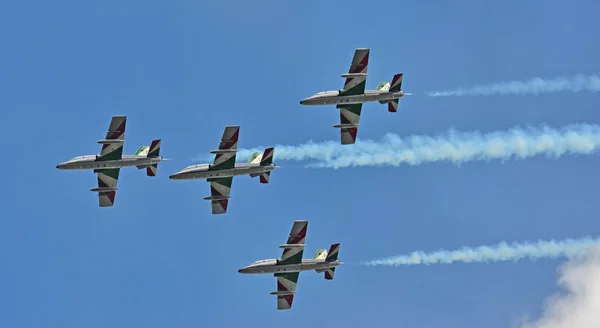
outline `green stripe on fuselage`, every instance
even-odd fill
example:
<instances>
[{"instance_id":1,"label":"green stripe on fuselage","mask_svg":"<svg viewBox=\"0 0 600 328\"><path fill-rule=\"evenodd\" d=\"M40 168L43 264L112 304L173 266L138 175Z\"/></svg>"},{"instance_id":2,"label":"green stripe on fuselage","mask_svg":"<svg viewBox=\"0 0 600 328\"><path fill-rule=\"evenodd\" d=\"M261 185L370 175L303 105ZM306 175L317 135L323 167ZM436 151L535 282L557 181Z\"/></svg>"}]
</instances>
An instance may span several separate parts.
<instances>
[{"instance_id":1,"label":"green stripe on fuselage","mask_svg":"<svg viewBox=\"0 0 600 328\"><path fill-rule=\"evenodd\" d=\"M365 89L366 85L366 79L349 89L341 91L339 96L346 96L359 95L364 94Z\"/></svg>"},{"instance_id":2,"label":"green stripe on fuselage","mask_svg":"<svg viewBox=\"0 0 600 328\"><path fill-rule=\"evenodd\" d=\"M210 171L219 170L230 169L235 167L235 163L236 157L234 154L233 156L218 164L214 165L212 165L209 169ZM224 156L229 156L227 155L221 155Z\"/></svg>"},{"instance_id":3,"label":"green stripe on fuselage","mask_svg":"<svg viewBox=\"0 0 600 328\"><path fill-rule=\"evenodd\" d=\"M120 169L121 168L118 168L114 169L96 169L95 168L94 173L97 173L105 175L113 179L118 180Z\"/></svg>"},{"instance_id":4,"label":"green stripe on fuselage","mask_svg":"<svg viewBox=\"0 0 600 328\"><path fill-rule=\"evenodd\" d=\"M298 264L302 262L303 250L300 250L299 252L284 260L279 261L277 264L280 265L294 264Z\"/></svg>"},{"instance_id":5,"label":"green stripe on fuselage","mask_svg":"<svg viewBox=\"0 0 600 328\"><path fill-rule=\"evenodd\" d=\"M296 272L292 273L274 273L275 278L276 277L280 277L296 284L297 284L298 279L299 275L299 272Z\"/></svg>"},{"instance_id":6,"label":"green stripe on fuselage","mask_svg":"<svg viewBox=\"0 0 600 328\"><path fill-rule=\"evenodd\" d=\"M233 177L227 177L225 178L208 178L207 181L212 183L213 182L222 185L226 187L231 188Z\"/></svg>"},{"instance_id":7,"label":"green stripe on fuselage","mask_svg":"<svg viewBox=\"0 0 600 328\"><path fill-rule=\"evenodd\" d=\"M105 161L116 160L120 160L122 159L123 147L122 145L120 146L109 153L106 154L98 157L96 161Z\"/></svg>"}]
</instances>

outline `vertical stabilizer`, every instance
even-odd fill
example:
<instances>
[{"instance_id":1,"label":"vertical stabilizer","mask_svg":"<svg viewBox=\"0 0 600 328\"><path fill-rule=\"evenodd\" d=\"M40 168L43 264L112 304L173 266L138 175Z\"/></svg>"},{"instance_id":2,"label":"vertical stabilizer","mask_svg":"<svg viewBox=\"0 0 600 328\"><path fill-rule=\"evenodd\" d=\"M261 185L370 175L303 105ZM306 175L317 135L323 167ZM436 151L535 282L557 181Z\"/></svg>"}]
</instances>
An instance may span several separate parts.
<instances>
[{"instance_id":1,"label":"vertical stabilizer","mask_svg":"<svg viewBox=\"0 0 600 328\"><path fill-rule=\"evenodd\" d=\"M144 145L142 146L140 146L136 152L135 151L134 155L142 156L146 156L148 154L149 148L148 146Z\"/></svg>"},{"instance_id":2,"label":"vertical stabilizer","mask_svg":"<svg viewBox=\"0 0 600 328\"><path fill-rule=\"evenodd\" d=\"M388 82L380 82L376 89L376 90L387 91L388 91L390 87L390 83Z\"/></svg>"},{"instance_id":3,"label":"vertical stabilizer","mask_svg":"<svg viewBox=\"0 0 600 328\"><path fill-rule=\"evenodd\" d=\"M262 153L258 152L253 152L248 161L248 163L255 164L261 163L260 162L262 158Z\"/></svg>"},{"instance_id":4,"label":"vertical stabilizer","mask_svg":"<svg viewBox=\"0 0 600 328\"><path fill-rule=\"evenodd\" d=\"M313 259L326 259L327 255L327 251L324 249L318 249L313 257Z\"/></svg>"}]
</instances>

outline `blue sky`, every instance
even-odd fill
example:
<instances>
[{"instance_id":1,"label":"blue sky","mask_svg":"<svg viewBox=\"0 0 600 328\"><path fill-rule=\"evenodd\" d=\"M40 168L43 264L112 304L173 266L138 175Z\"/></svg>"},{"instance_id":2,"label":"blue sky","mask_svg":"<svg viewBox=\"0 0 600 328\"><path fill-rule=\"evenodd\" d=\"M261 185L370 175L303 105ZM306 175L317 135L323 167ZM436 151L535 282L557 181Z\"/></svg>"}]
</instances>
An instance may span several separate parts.
<instances>
[{"instance_id":1,"label":"blue sky","mask_svg":"<svg viewBox=\"0 0 600 328\"><path fill-rule=\"evenodd\" d=\"M315 323L354 326L449 327L516 327L524 316L538 317L545 298L556 291L557 260L405 267L360 267L360 261L423 250L589 235L599 231L597 192L600 176L598 156L574 156L552 161L542 157L518 161L471 162L458 167L447 162L390 168L307 169L299 162L282 162L267 186L245 176L234 179L228 214L211 217L209 203L201 199L211 193L205 181L169 181L168 176L216 147L224 125L241 125L239 147L339 140L335 107L301 107L297 101L318 91L340 89L355 47L371 47L368 88L391 79L394 73L405 72L403 89L416 95L401 100L398 113L387 113L385 105L365 104L358 139L379 139L388 131L402 135L444 133L447 129L493 131L520 125L548 124L553 127L582 122L599 123L597 95L590 93L559 93L534 96L509 96L426 98L424 92L503 81L599 72L600 47L594 32L600 29L598 1L576 1L567 6L556 1L450 1L366 3L362 1L207 1L108 0L102 1L11 1L0 4L0 107L2 111L3 187L0 226L0 327L228 327L236 325L304 327ZM127 115L126 154L158 137L163 139L161 154L174 160L160 164L157 177L149 178L135 169L122 169L114 208L98 208L96 195L88 191L97 184L93 172L60 172L54 166L77 155L97 153L112 115ZM340 258L345 262L331 282L312 272L301 273L292 311L276 311L275 279L268 275L240 275L237 269L258 259L277 257L294 220L309 219L305 258L337 241L341 243Z\"/></svg>"}]
</instances>

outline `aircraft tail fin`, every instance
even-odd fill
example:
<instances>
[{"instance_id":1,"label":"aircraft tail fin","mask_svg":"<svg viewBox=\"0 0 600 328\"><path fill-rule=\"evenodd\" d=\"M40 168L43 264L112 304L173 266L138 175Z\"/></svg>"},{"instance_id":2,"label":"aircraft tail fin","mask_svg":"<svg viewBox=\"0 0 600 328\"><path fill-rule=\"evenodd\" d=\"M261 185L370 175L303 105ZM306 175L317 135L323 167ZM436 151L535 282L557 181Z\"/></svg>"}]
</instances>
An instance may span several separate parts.
<instances>
[{"instance_id":1,"label":"aircraft tail fin","mask_svg":"<svg viewBox=\"0 0 600 328\"><path fill-rule=\"evenodd\" d=\"M391 83L383 81L385 82L380 82L376 89L377 90L388 91L390 88L390 84Z\"/></svg>"},{"instance_id":2,"label":"aircraft tail fin","mask_svg":"<svg viewBox=\"0 0 600 328\"><path fill-rule=\"evenodd\" d=\"M399 74L395 74L393 78L391 83L381 82L380 85L385 84L387 84L387 91L392 92L396 92L401 91L402 82L403 78L403 73L397 73ZM398 108L399 100L398 98L390 100L379 101L380 104L387 104L388 106L388 112L397 112ZM378 89L380 91L379 86ZM383 88L381 90L385 90Z\"/></svg>"},{"instance_id":3,"label":"aircraft tail fin","mask_svg":"<svg viewBox=\"0 0 600 328\"><path fill-rule=\"evenodd\" d=\"M340 251L340 243L335 243L329 248L329 252L323 249L318 250L314 257L315 259L319 258L325 258L325 261L333 261L337 260L337 257ZM332 268L315 270L319 273L323 272L323 276L325 277L325 280L333 280L333 276L335 275L335 267Z\"/></svg>"},{"instance_id":4,"label":"aircraft tail fin","mask_svg":"<svg viewBox=\"0 0 600 328\"><path fill-rule=\"evenodd\" d=\"M260 162L262 158L262 153L258 152L253 152L255 153L252 153L247 163L256 164L260 163Z\"/></svg>"},{"instance_id":5,"label":"aircraft tail fin","mask_svg":"<svg viewBox=\"0 0 600 328\"><path fill-rule=\"evenodd\" d=\"M324 259L327 257L327 253L328 254L326 249L318 249L313 257L313 259Z\"/></svg>"},{"instance_id":6,"label":"aircraft tail fin","mask_svg":"<svg viewBox=\"0 0 600 328\"><path fill-rule=\"evenodd\" d=\"M389 91L394 92L400 91L402 86L403 74L404 73L397 73L399 74L395 74L390 85Z\"/></svg>"},{"instance_id":7,"label":"aircraft tail fin","mask_svg":"<svg viewBox=\"0 0 600 328\"><path fill-rule=\"evenodd\" d=\"M274 151L274 147L266 148L263 153L253 153L248 163L260 163L260 165L268 165L272 164L272 162ZM252 178L256 177L260 177L260 183L265 184L269 183L271 171L265 171L267 172L249 174Z\"/></svg>"},{"instance_id":8,"label":"aircraft tail fin","mask_svg":"<svg viewBox=\"0 0 600 328\"><path fill-rule=\"evenodd\" d=\"M160 153L161 140L157 139L152 141L151 146L140 146L134 155L145 156L151 158L158 157ZM153 164L149 165L143 165L135 166L140 170L146 168L146 176L156 176L158 164Z\"/></svg>"},{"instance_id":9,"label":"aircraft tail fin","mask_svg":"<svg viewBox=\"0 0 600 328\"><path fill-rule=\"evenodd\" d=\"M145 145L141 146L140 146L136 152L135 151L134 155L138 155L143 156L147 155L149 150L149 147Z\"/></svg>"},{"instance_id":10,"label":"aircraft tail fin","mask_svg":"<svg viewBox=\"0 0 600 328\"><path fill-rule=\"evenodd\" d=\"M161 139L155 139L157 140L153 140L149 148L149 150L147 156L149 158L154 158L159 156L160 154ZM158 164L153 164L147 167L146 168L146 172L147 176L156 176L157 168L158 168Z\"/></svg>"}]
</instances>

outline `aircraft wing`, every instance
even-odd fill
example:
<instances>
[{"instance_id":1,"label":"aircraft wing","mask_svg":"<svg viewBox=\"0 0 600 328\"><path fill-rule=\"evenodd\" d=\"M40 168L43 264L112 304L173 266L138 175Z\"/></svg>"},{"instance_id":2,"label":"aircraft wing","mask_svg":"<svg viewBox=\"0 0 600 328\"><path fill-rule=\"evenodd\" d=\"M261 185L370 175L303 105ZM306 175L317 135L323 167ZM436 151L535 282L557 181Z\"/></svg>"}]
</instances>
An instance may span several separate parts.
<instances>
[{"instance_id":1,"label":"aircraft wing","mask_svg":"<svg viewBox=\"0 0 600 328\"><path fill-rule=\"evenodd\" d=\"M226 177L224 178L211 178L207 180L210 184L211 196L203 198L211 201L212 209L212 214L222 214L226 213L228 204L233 177Z\"/></svg>"},{"instance_id":2,"label":"aircraft wing","mask_svg":"<svg viewBox=\"0 0 600 328\"><path fill-rule=\"evenodd\" d=\"M98 192L99 202L99 207L109 207L114 205L120 168L116 168L112 169L97 169L93 171L97 174L98 188L91 190Z\"/></svg>"},{"instance_id":3,"label":"aircraft wing","mask_svg":"<svg viewBox=\"0 0 600 328\"><path fill-rule=\"evenodd\" d=\"M340 96L347 96L364 94L365 90L368 70L368 65L370 50L369 48L356 48L348 73L344 75L346 78L343 89L340 92ZM333 127L340 128L341 138L341 144L354 144L357 136L362 104L356 104L352 105L338 105L337 107L340 111L340 124Z\"/></svg>"},{"instance_id":4,"label":"aircraft wing","mask_svg":"<svg viewBox=\"0 0 600 328\"><path fill-rule=\"evenodd\" d=\"M337 106L340 111L340 124L333 127L340 128L341 138L341 144L354 144L357 137L357 135L359 124L362 107L362 104L354 104L350 105L339 105Z\"/></svg>"},{"instance_id":5,"label":"aircraft wing","mask_svg":"<svg viewBox=\"0 0 600 328\"><path fill-rule=\"evenodd\" d=\"M345 83L343 88L340 92L340 96L346 96L364 94L368 69L368 65L370 49L368 48L356 48L348 73L349 74L341 75L346 77Z\"/></svg>"},{"instance_id":6,"label":"aircraft wing","mask_svg":"<svg viewBox=\"0 0 600 328\"><path fill-rule=\"evenodd\" d=\"M277 292L274 293L277 295L277 310L287 310L291 308L293 301L297 283L299 276L299 272L295 272L293 273L276 273L274 274L277 279Z\"/></svg>"},{"instance_id":7,"label":"aircraft wing","mask_svg":"<svg viewBox=\"0 0 600 328\"><path fill-rule=\"evenodd\" d=\"M298 220L294 222L294 223L289 236L288 235L287 243L283 245L280 245L280 247L284 248L281 258L278 260L278 264L282 265L287 264L296 264L301 263L303 254L304 246L306 235L308 222L305 220Z\"/></svg>"},{"instance_id":8,"label":"aircraft wing","mask_svg":"<svg viewBox=\"0 0 600 328\"><path fill-rule=\"evenodd\" d=\"M119 160L122 158L124 138L126 123L126 116L113 116L110 123L108 131L106 133L105 139L97 141L103 145L100 154L97 158L98 161Z\"/></svg>"},{"instance_id":9,"label":"aircraft wing","mask_svg":"<svg viewBox=\"0 0 600 328\"><path fill-rule=\"evenodd\" d=\"M210 152L216 155L213 163L211 166L210 170L215 170L230 169L235 167L235 164L240 126L227 126L224 130L218 149Z\"/></svg>"},{"instance_id":10,"label":"aircraft wing","mask_svg":"<svg viewBox=\"0 0 600 328\"><path fill-rule=\"evenodd\" d=\"M277 261L278 265L293 264L301 263L302 259L308 223L306 220L295 220L285 245L279 245L284 249L281 258ZM277 306L278 310L286 310L291 308L299 275L299 271L294 273L276 273L274 274L277 279L277 292L274 293L277 295Z\"/></svg>"}]
</instances>

